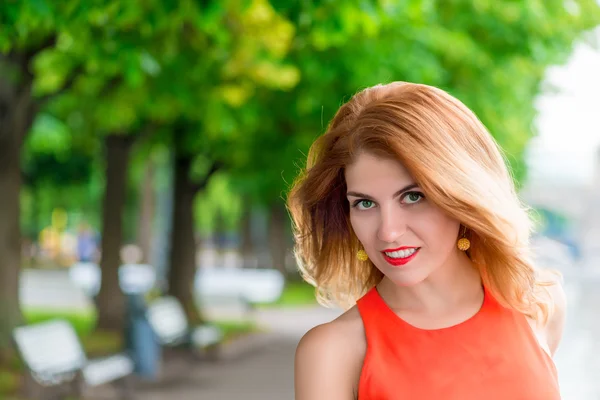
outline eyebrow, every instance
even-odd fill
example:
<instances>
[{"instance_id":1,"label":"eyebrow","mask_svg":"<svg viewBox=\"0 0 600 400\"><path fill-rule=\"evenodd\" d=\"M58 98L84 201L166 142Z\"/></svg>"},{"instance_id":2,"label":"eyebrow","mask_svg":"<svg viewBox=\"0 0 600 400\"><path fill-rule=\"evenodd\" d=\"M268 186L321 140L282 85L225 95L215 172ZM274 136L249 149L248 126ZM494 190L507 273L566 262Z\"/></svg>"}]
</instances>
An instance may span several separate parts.
<instances>
[{"instance_id":1,"label":"eyebrow","mask_svg":"<svg viewBox=\"0 0 600 400\"><path fill-rule=\"evenodd\" d=\"M374 198L366 194L361 193L352 191L348 191L346 196L350 196L359 198L363 198L371 200L374 200ZM417 188L419 184L413 183L406 186L395 193L393 197L395 197L399 196L403 193L411 189Z\"/></svg>"}]
</instances>

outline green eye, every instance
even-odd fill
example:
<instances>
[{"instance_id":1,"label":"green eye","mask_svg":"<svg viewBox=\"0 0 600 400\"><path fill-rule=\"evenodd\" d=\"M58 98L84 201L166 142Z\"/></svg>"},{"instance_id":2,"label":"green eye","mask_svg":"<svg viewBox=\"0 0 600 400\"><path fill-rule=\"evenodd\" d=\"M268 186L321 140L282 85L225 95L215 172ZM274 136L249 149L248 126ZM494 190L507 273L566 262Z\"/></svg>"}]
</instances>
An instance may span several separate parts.
<instances>
[{"instance_id":1,"label":"green eye","mask_svg":"<svg viewBox=\"0 0 600 400\"><path fill-rule=\"evenodd\" d=\"M410 192L405 195L404 200L406 204L413 204L417 203L423 199L425 197L419 192Z\"/></svg>"},{"instance_id":2,"label":"green eye","mask_svg":"<svg viewBox=\"0 0 600 400\"><path fill-rule=\"evenodd\" d=\"M360 204L364 207L362 208L371 208L373 204L373 202L369 200L364 200L360 202L362 203Z\"/></svg>"},{"instance_id":3,"label":"green eye","mask_svg":"<svg viewBox=\"0 0 600 400\"><path fill-rule=\"evenodd\" d=\"M369 209L373 207L374 203L373 201L369 200L359 200L356 204L355 206L360 209L363 210Z\"/></svg>"}]
</instances>

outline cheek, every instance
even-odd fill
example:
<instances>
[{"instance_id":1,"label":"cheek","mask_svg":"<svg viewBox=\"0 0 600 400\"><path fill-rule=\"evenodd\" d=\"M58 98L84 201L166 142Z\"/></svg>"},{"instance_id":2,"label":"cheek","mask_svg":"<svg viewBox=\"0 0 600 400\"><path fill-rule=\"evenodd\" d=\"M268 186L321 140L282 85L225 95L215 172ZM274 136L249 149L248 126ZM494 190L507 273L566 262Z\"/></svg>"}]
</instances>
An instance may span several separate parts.
<instances>
[{"instance_id":1,"label":"cheek","mask_svg":"<svg viewBox=\"0 0 600 400\"><path fill-rule=\"evenodd\" d=\"M434 213L419 221L419 234L428 246L444 252L452 248L457 239L458 230L460 225L459 222L443 214Z\"/></svg>"},{"instance_id":2,"label":"cheek","mask_svg":"<svg viewBox=\"0 0 600 400\"><path fill-rule=\"evenodd\" d=\"M364 215L359 216L352 212L351 211L350 216L350 222L353 230L356 236L361 243L365 244L369 241L370 231L368 220Z\"/></svg>"}]
</instances>

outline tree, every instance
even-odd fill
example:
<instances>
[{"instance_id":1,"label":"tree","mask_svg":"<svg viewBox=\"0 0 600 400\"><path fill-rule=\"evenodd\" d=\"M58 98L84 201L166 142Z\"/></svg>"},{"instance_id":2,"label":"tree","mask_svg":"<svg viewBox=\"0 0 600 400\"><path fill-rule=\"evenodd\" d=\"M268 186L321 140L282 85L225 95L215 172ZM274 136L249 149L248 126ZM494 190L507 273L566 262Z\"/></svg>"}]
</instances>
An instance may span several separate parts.
<instances>
[{"instance_id":1,"label":"tree","mask_svg":"<svg viewBox=\"0 0 600 400\"><path fill-rule=\"evenodd\" d=\"M99 327L114 329L122 325L123 296L119 291L117 271L119 264L118 251L122 237L122 207L124 200L123 188L129 145L115 138L137 138L135 132L153 126L160 140L173 144L175 153L175 191L171 254L170 293L179 298L188 310L191 317L195 314L191 300L196 248L194 239L193 204L196 193L205 187L213 165L221 165L227 154L222 144L235 136L236 120L232 106L241 106L246 100L254 85L285 84L284 78L290 81L288 68L277 64L282 54L280 38L268 36L267 24L271 22L277 35L279 26L286 26L270 9L266 1L185 3L176 6L157 0L153 9L137 3L111 8L105 12L106 21L102 32L106 41L93 55L93 62L102 72L100 78L86 77L71 95L71 102L76 102L75 109L81 109L87 120L93 121L94 131L111 139L106 141L107 154L119 159L107 160L106 191L103 210L104 218L102 260L103 280L98 299ZM198 159L203 157L209 164L207 176L193 172ZM268 74L288 71L279 79ZM124 22L118 16L133 10ZM137 29L145 33L140 37L130 34ZM206 153L208 147L216 150ZM111 169L112 164L120 167Z\"/></svg>"},{"instance_id":2,"label":"tree","mask_svg":"<svg viewBox=\"0 0 600 400\"><path fill-rule=\"evenodd\" d=\"M198 318L193 302L193 282L196 269L196 232L193 212L196 195L205 189L211 177L225 169L231 163L229 149L239 136L244 134L245 122L256 116L245 113L243 107L257 87L282 88L295 84L297 76L295 69L281 62L293 33L289 23L276 14L265 0L242 2L232 0L223 2L211 2L205 6L188 4L175 10L179 24L168 37L168 46L177 50L176 54L157 52L163 78L153 82L156 97L152 107L160 116L167 108L164 127L170 131L175 161L175 187L173 220L170 255L169 292L183 303L192 321ZM166 44L159 41L154 48L165 48ZM186 71L184 80L181 71Z\"/></svg>"},{"instance_id":3,"label":"tree","mask_svg":"<svg viewBox=\"0 0 600 400\"><path fill-rule=\"evenodd\" d=\"M0 33L0 190L3 194L0 206L0 356L9 349L12 330L20 321L18 305L18 278L20 267L20 208L19 199L22 181L20 168L21 164L21 150L25 139L39 111L49 99L72 86L78 77L79 65L68 63L52 72L54 79L47 80L45 85L38 78L37 62L60 42L63 46L58 51L65 53L74 50L64 46L64 39L72 36L73 29L82 28L77 22L69 26L63 23L67 17L77 21L85 19L95 8L79 8L76 1L61 2L51 6L42 0L37 2L17 2L3 3L0 7L0 23L3 28Z\"/></svg>"},{"instance_id":4,"label":"tree","mask_svg":"<svg viewBox=\"0 0 600 400\"><path fill-rule=\"evenodd\" d=\"M169 293L177 298L184 307L189 319L195 322L201 321L201 317L196 309L193 292L196 270L196 256L197 250L194 211L194 201L197 194L205 189L212 176L221 169L221 164L214 161L209 161L209 167L201 179L194 179L191 173L194 158L182 150L181 144L175 143L175 156L174 209L172 223L169 259L169 273L168 277L169 287Z\"/></svg>"},{"instance_id":5,"label":"tree","mask_svg":"<svg viewBox=\"0 0 600 400\"><path fill-rule=\"evenodd\" d=\"M141 24L147 16L140 2L131 2L126 4L112 3L91 11L85 24L86 28L69 37L73 46L80 50L73 54L62 54L59 47L52 48L50 55L39 62L47 70L52 70L52 63L76 63L83 66L76 85L56 98L49 106L49 110L69 123L73 132L84 132L89 137L104 145L101 157L104 170L104 193L102 203L102 247L100 264L102 272L101 288L96 301L98 308L98 329L121 331L124 325L125 299L120 287L118 271L121 264L120 255L123 239L123 213L127 189L127 176L130 154L133 143L148 130L152 123L145 114L148 93L147 83L157 72L155 63L146 50L146 46L156 31L156 27L151 25L142 30Z\"/></svg>"},{"instance_id":6,"label":"tree","mask_svg":"<svg viewBox=\"0 0 600 400\"><path fill-rule=\"evenodd\" d=\"M155 66L143 46L156 30L156 26L145 24L144 15L145 5L139 2L122 3L103 1L89 5L74 1L54 3L42 0L34 2L5 3L0 10L4 29L0 35L0 53L2 57L2 96L0 103L4 120L0 128L0 136L6 144L0 151L0 156L7 166L0 170L0 190L7 193L7 205L0 210L7 215L6 222L19 217L18 200L20 191L19 158L21 146L39 110L43 108L52 108L52 112L62 116L67 109L77 116L73 121L83 120L92 136L100 135L115 136L139 129L141 122L136 114L141 108L144 93L142 84L145 77L154 73ZM117 299L121 299L116 272L120 245L109 240L104 242L108 249L102 253L107 257L102 263L106 271L99 302L111 303L100 309L100 325L117 326L109 316L119 314L124 307L114 307ZM8 261L2 265L2 271L11 274L1 281L15 289L19 266L19 247L11 243L6 250L1 244ZM0 243L5 243L9 237L19 237L13 224L1 224ZM111 174L107 186L107 194L120 194L119 190L111 190L117 174ZM111 157L124 156L118 149L111 149L117 140L106 140L112 151L107 152ZM120 220L105 220L109 232L121 231L109 225L121 226ZM6 304L17 304L16 289L1 292L13 299ZM103 203L108 207L122 207L109 199ZM1 325L12 329L15 318L11 317L9 323ZM5 343L2 335L0 346Z\"/></svg>"}]
</instances>

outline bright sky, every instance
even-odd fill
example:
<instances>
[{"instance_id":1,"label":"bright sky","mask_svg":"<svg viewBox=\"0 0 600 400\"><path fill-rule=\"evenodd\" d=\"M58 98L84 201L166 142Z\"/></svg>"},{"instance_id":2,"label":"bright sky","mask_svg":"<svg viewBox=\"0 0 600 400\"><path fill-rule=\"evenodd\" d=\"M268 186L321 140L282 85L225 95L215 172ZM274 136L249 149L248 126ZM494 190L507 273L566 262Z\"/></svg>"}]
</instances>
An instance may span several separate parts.
<instances>
[{"instance_id":1,"label":"bright sky","mask_svg":"<svg viewBox=\"0 0 600 400\"><path fill-rule=\"evenodd\" d=\"M530 143L528 161L530 172L530 178L535 181L556 182L570 181L580 183L588 183L592 180L596 155L600 148L600 51L583 44L576 47L567 65L550 68L547 77L548 81L561 91L557 94L545 94L540 97L537 104L539 115L537 123L539 135ZM600 45L600 28L596 35Z\"/></svg>"}]
</instances>

